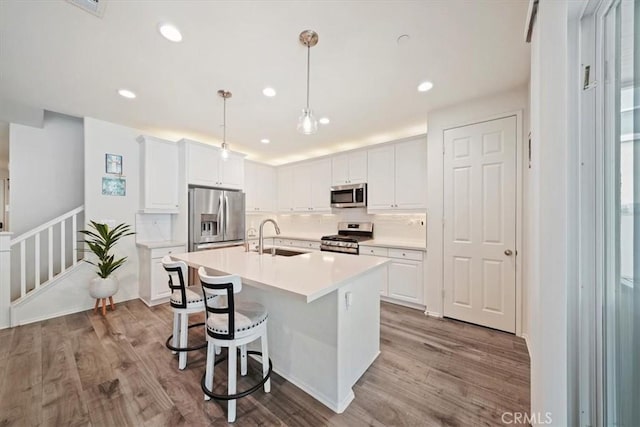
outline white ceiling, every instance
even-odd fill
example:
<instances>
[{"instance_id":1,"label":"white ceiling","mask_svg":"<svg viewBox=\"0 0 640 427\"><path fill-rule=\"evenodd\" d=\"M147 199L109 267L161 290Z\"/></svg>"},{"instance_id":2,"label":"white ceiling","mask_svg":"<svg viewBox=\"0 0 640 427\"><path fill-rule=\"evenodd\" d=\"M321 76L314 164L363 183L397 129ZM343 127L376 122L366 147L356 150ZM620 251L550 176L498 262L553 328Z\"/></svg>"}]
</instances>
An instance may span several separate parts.
<instances>
[{"instance_id":1,"label":"white ceiling","mask_svg":"<svg viewBox=\"0 0 640 427\"><path fill-rule=\"evenodd\" d=\"M428 111L524 84L529 78L529 48L522 38L528 0L364 1L108 1L103 18L96 17L65 1L0 1L0 98L76 116L89 116L138 128L174 139L185 137L215 143L222 139L222 99L215 94L219 88L231 91L233 96L227 103L227 137L232 149L249 153L251 158L278 164L425 132ZM328 116L332 122L320 128L316 135L304 136L296 132L297 118L305 102L306 48L299 43L298 34L306 28L319 32L319 44L311 50L311 106L317 117ZM183 43L171 43L160 36L156 28L159 22L173 22L183 33ZM125 100L115 92L123 86L139 94L136 100ZM417 84L428 79L436 86L428 93L417 93ZM279 93L272 99L261 95L264 86L273 86ZM396 39L403 34L411 36L407 43L398 44ZM270 138L271 145L260 144L261 138Z\"/></svg>"}]
</instances>

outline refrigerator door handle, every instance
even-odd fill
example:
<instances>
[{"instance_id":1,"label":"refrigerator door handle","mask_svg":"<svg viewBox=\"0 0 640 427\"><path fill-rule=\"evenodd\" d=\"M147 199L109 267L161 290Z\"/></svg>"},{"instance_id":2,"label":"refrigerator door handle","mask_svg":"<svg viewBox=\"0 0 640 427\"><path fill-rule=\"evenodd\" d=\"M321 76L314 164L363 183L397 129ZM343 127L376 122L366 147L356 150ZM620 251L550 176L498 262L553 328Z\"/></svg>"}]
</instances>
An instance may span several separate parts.
<instances>
[{"instance_id":1,"label":"refrigerator door handle","mask_svg":"<svg viewBox=\"0 0 640 427\"><path fill-rule=\"evenodd\" d=\"M226 240L227 236L227 232L229 217L229 208L228 197L226 193L224 193L224 207L225 211L224 218L224 237Z\"/></svg>"},{"instance_id":2,"label":"refrigerator door handle","mask_svg":"<svg viewBox=\"0 0 640 427\"><path fill-rule=\"evenodd\" d=\"M226 219L224 215L224 209L223 205L224 201L223 194L222 192L219 197L218 219L219 228L218 233L218 234L222 236L222 239L224 239L224 235L226 231Z\"/></svg>"}]
</instances>

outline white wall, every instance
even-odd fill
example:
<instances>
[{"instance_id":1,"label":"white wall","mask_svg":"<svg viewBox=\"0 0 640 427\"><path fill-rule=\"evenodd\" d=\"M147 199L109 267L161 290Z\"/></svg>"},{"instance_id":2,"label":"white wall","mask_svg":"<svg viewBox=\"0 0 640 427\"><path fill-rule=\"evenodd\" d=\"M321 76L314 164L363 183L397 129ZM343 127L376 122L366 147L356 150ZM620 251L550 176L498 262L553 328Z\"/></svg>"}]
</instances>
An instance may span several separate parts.
<instances>
[{"instance_id":1,"label":"white wall","mask_svg":"<svg viewBox=\"0 0 640 427\"><path fill-rule=\"evenodd\" d=\"M469 124L489 118L495 118L504 113L523 112L523 118L528 118L528 95L526 85L509 91L481 98L443 109L429 112L428 119L427 190L427 256L425 276L425 299L428 312L433 315L442 315L443 311L442 291L443 287L443 232L442 228L443 206L443 134L446 129L457 126ZM528 129L528 123L523 123L523 129ZM523 142L526 136L522 134Z\"/></svg>"},{"instance_id":2,"label":"white wall","mask_svg":"<svg viewBox=\"0 0 640 427\"><path fill-rule=\"evenodd\" d=\"M109 221L113 223L125 223L135 226L136 212L139 208L139 148L136 139L142 132L130 128L90 118L85 118L84 127L85 149L84 156L85 170L84 178L85 186L85 220ZM115 273L120 283L120 289L114 299L121 301L138 297L138 259L134 235L121 240L116 249L117 255L129 257L127 262ZM126 180L126 197L102 195L102 178L106 176L105 171L105 153L123 155L123 176Z\"/></svg>"},{"instance_id":3,"label":"white wall","mask_svg":"<svg viewBox=\"0 0 640 427\"><path fill-rule=\"evenodd\" d=\"M84 194L84 152L83 123L82 119L46 111L42 128L31 127L12 123L10 127L10 182L11 230L16 236L83 204Z\"/></svg>"}]
</instances>

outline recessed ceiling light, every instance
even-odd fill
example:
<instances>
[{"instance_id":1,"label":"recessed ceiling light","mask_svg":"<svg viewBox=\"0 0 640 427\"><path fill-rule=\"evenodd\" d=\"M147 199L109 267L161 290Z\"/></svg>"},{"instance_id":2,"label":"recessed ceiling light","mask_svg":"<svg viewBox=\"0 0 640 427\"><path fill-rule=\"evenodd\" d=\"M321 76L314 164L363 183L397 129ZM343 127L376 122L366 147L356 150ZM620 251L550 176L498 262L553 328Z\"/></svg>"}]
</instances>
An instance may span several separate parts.
<instances>
[{"instance_id":1,"label":"recessed ceiling light","mask_svg":"<svg viewBox=\"0 0 640 427\"><path fill-rule=\"evenodd\" d=\"M276 94L275 88L267 87L263 89L263 94L268 97L274 97Z\"/></svg>"},{"instance_id":2,"label":"recessed ceiling light","mask_svg":"<svg viewBox=\"0 0 640 427\"><path fill-rule=\"evenodd\" d=\"M426 81L419 84L418 89L419 92L426 92L433 88L433 83L429 82L430 81Z\"/></svg>"},{"instance_id":3,"label":"recessed ceiling light","mask_svg":"<svg viewBox=\"0 0 640 427\"><path fill-rule=\"evenodd\" d=\"M328 124L330 123L330 119L326 117L323 117L319 119L319 123L323 124L324 125Z\"/></svg>"},{"instance_id":4,"label":"recessed ceiling light","mask_svg":"<svg viewBox=\"0 0 640 427\"><path fill-rule=\"evenodd\" d=\"M178 42L182 41L182 35L178 29L172 24L165 23L159 25L159 31L163 37L170 41L174 42Z\"/></svg>"},{"instance_id":5,"label":"recessed ceiling light","mask_svg":"<svg viewBox=\"0 0 640 427\"><path fill-rule=\"evenodd\" d=\"M269 144L270 142L270 140L265 138L266 139L261 139L260 142L264 144Z\"/></svg>"},{"instance_id":6,"label":"recessed ceiling light","mask_svg":"<svg viewBox=\"0 0 640 427\"><path fill-rule=\"evenodd\" d=\"M118 94L125 98L132 99L136 98L136 94L133 92L127 89L119 89L118 92Z\"/></svg>"}]
</instances>

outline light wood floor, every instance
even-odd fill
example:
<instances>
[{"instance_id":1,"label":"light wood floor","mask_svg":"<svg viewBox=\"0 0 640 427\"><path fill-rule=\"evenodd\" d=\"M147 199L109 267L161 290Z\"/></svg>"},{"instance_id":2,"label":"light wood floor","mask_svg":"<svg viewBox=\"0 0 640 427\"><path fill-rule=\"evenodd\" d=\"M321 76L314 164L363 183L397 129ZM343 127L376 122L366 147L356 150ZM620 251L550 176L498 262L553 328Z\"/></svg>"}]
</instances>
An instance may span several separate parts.
<instances>
[{"instance_id":1,"label":"light wood floor","mask_svg":"<svg viewBox=\"0 0 640 427\"><path fill-rule=\"evenodd\" d=\"M178 372L176 358L163 345L170 332L172 313L167 305L149 308L140 301L134 300L119 305L104 318L89 311L16 328L0 331L0 425L97 426L133 426L226 425L225 404L204 401L199 382L204 369L205 350L191 353L187 370ZM501 425L502 412L526 412L529 407L529 362L524 341L511 335L455 321L428 318L418 311L383 303L381 315L381 354L354 387L355 399L343 415L336 414L274 373L271 393L257 392L238 401L236 425L299 425L316 426L327 425L488 426ZM222 391L226 383L225 368L218 366L216 382ZM258 363L251 361L248 377L260 377Z\"/></svg>"}]
</instances>

